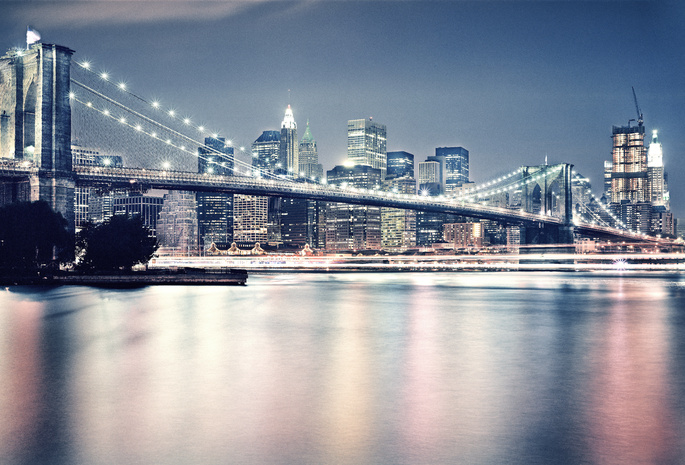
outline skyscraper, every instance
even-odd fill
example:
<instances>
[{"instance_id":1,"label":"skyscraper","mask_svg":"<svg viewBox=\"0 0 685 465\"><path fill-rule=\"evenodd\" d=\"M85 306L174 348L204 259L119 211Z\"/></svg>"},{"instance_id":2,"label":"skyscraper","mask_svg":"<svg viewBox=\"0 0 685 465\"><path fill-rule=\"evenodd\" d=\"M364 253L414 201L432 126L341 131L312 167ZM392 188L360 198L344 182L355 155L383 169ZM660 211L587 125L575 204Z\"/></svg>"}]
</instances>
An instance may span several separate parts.
<instances>
[{"instance_id":1,"label":"skyscraper","mask_svg":"<svg viewBox=\"0 0 685 465\"><path fill-rule=\"evenodd\" d=\"M228 248L233 239L233 194L198 192L197 197L198 243L201 248L206 249L213 243L222 248ZM197 150L199 154L198 169L199 173L204 173L220 175L232 175L234 166L233 157L233 148L226 145L224 138L208 138L204 140L205 145Z\"/></svg>"},{"instance_id":2,"label":"skyscraper","mask_svg":"<svg viewBox=\"0 0 685 465\"><path fill-rule=\"evenodd\" d=\"M387 169L386 126L375 122L371 119L348 120L347 130L348 134L347 154L348 160L355 165L361 165L370 166L381 171L382 179L385 179Z\"/></svg>"},{"instance_id":3,"label":"skyscraper","mask_svg":"<svg viewBox=\"0 0 685 465\"><path fill-rule=\"evenodd\" d=\"M640 119L638 126L613 126L612 131L612 162L611 185L611 208L625 226L629 229L645 233L649 233L651 211L649 186L647 168L647 150L644 145L645 129Z\"/></svg>"},{"instance_id":4,"label":"skyscraper","mask_svg":"<svg viewBox=\"0 0 685 465\"><path fill-rule=\"evenodd\" d=\"M381 220L380 207L351 205L342 203L328 202L326 208L326 249L333 251L373 249L377 250L381 248ZM354 166L337 166L327 172L327 180L330 185L347 186L369 189L379 187L381 183L381 171L366 165L356 165Z\"/></svg>"},{"instance_id":5,"label":"skyscraper","mask_svg":"<svg viewBox=\"0 0 685 465\"><path fill-rule=\"evenodd\" d=\"M252 145L252 166L259 169L272 171L276 171L279 162L280 150L280 131L267 130L262 133L258 139L256 139Z\"/></svg>"},{"instance_id":6,"label":"skyscraper","mask_svg":"<svg viewBox=\"0 0 685 465\"><path fill-rule=\"evenodd\" d=\"M299 173L305 177L311 179L321 180L323 177L323 168L321 164L319 164L317 146L316 141L313 137L310 129L309 122L308 120L305 132L299 144Z\"/></svg>"},{"instance_id":7,"label":"skyscraper","mask_svg":"<svg viewBox=\"0 0 685 465\"><path fill-rule=\"evenodd\" d=\"M444 160L442 186L445 193L450 193L454 192L463 184L469 182L469 151L461 147L439 147L435 149L435 157L439 160Z\"/></svg>"},{"instance_id":8,"label":"skyscraper","mask_svg":"<svg viewBox=\"0 0 685 465\"><path fill-rule=\"evenodd\" d=\"M669 198L665 178L662 144L658 140L658 135L657 130L653 130L652 140L649 146L648 153L647 169L648 175L650 195L650 200L653 206L664 206L668 209Z\"/></svg>"},{"instance_id":9,"label":"skyscraper","mask_svg":"<svg viewBox=\"0 0 685 465\"><path fill-rule=\"evenodd\" d=\"M390 152L387 152L387 165L386 180L389 180L401 177L415 178L414 169L414 155L405 151L394 151Z\"/></svg>"},{"instance_id":10,"label":"skyscraper","mask_svg":"<svg viewBox=\"0 0 685 465\"><path fill-rule=\"evenodd\" d=\"M383 207L381 210L381 236L383 249L395 251L403 251L416 246L416 211ZM384 185L386 188L393 192L401 194L415 194L416 190L416 182L414 178L407 176L390 179L386 178Z\"/></svg>"},{"instance_id":11,"label":"skyscraper","mask_svg":"<svg viewBox=\"0 0 685 465\"><path fill-rule=\"evenodd\" d=\"M288 105L281 125L280 142L279 168L283 169L286 174L291 174L295 176L299 176L299 147L297 135L297 128L291 107Z\"/></svg>"}]
</instances>

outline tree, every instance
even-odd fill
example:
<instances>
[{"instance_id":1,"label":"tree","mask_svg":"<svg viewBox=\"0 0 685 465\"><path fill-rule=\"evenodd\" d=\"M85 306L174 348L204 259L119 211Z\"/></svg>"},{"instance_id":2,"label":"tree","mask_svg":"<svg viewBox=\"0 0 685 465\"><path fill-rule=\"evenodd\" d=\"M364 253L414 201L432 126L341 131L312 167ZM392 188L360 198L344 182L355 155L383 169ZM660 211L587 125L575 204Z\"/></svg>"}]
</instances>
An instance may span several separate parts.
<instances>
[{"instance_id":1,"label":"tree","mask_svg":"<svg viewBox=\"0 0 685 465\"><path fill-rule=\"evenodd\" d=\"M111 271L130 270L136 264L148 262L158 247L157 242L139 216L114 215L106 221L98 225L87 223L77 236L76 246L77 268L86 271Z\"/></svg>"},{"instance_id":2,"label":"tree","mask_svg":"<svg viewBox=\"0 0 685 465\"><path fill-rule=\"evenodd\" d=\"M67 229L68 223L61 214L53 211L47 202L42 201L34 202L20 202L9 204L0 208L0 268L7 270L27 270L36 269L57 262L64 263L73 259L73 237Z\"/></svg>"}]
</instances>

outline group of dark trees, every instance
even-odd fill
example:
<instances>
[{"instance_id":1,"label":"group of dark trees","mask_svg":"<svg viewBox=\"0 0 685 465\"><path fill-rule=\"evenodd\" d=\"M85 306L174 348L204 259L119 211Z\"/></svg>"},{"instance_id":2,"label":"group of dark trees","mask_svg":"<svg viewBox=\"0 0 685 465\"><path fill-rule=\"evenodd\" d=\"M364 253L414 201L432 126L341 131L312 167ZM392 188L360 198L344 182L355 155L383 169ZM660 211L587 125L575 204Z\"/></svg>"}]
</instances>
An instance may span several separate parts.
<instances>
[{"instance_id":1,"label":"group of dark trees","mask_svg":"<svg viewBox=\"0 0 685 465\"><path fill-rule=\"evenodd\" d=\"M49 268L58 269L60 264L75 264L75 268L83 272L112 271L124 271L129 270L138 263L147 263L157 249L157 242L138 216L115 215L101 224L88 224L74 237L70 232L67 221L58 213L54 212L45 201L11 203L0 208L0 273L12 273L33 271Z\"/></svg>"}]
</instances>

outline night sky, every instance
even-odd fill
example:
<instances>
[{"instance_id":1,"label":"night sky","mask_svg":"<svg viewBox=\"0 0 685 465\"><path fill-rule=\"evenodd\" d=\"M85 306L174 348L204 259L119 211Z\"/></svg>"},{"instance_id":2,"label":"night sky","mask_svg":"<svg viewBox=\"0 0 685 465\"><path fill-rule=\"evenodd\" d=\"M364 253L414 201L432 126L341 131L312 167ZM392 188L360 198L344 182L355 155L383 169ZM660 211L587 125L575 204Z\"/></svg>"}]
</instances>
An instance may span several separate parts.
<instances>
[{"instance_id":1,"label":"night sky","mask_svg":"<svg viewBox=\"0 0 685 465\"><path fill-rule=\"evenodd\" d=\"M240 145L249 146L265 129L278 129L289 100L302 137L308 118L325 171L346 160L346 120L369 117L388 126L388 151L405 150L414 154L417 162L434 153L435 146L463 146L471 152L471 180L478 182L527 164L569 162L592 180L594 193L601 196L603 162L611 156L611 125L625 125L637 115L630 86L634 85L650 139L652 129L658 129L670 183L672 211L685 218L685 7L661 1L419 1L206 2L202 1L66 1L0 0L0 50L24 46L27 24L41 32L43 42L64 45L76 51L75 60L90 60L97 70L107 70L115 80L125 80L130 90L147 98L156 98Z\"/></svg>"}]
</instances>

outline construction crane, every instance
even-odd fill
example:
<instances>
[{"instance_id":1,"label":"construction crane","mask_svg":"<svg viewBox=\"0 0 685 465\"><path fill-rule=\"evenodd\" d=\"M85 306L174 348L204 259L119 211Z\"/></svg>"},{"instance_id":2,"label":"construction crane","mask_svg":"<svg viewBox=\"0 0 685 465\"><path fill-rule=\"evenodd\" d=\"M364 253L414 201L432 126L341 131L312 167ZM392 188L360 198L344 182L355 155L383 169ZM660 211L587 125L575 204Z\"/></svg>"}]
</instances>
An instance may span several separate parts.
<instances>
[{"instance_id":1,"label":"construction crane","mask_svg":"<svg viewBox=\"0 0 685 465\"><path fill-rule=\"evenodd\" d=\"M639 107L634 87L631 87L632 89L634 100L638 118L637 119L638 127L642 126L644 121L643 119L643 115Z\"/></svg>"}]
</instances>

